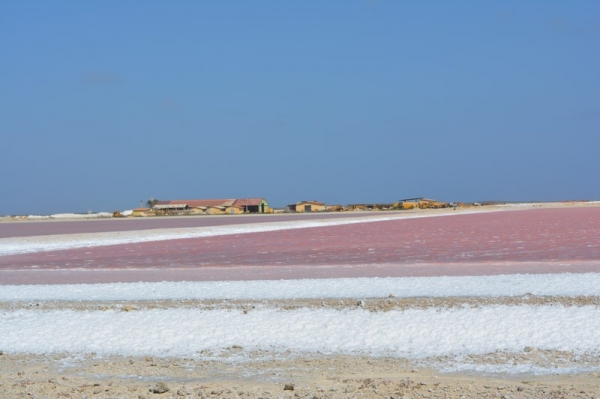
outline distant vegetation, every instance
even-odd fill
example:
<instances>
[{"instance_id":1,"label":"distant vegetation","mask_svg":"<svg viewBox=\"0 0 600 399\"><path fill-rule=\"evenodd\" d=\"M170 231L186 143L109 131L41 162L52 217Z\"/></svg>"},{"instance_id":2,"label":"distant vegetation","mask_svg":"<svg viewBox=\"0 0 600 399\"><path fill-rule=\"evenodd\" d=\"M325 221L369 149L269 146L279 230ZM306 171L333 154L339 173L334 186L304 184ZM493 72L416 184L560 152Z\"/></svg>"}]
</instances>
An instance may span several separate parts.
<instances>
[{"instance_id":1,"label":"distant vegetation","mask_svg":"<svg viewBox=\"0 0 600 399\"><path fill-rule=\"evenodd\" d=\"M159 200L154 198L150 198L146 203L146 204L148 208L153 208Z\"/></svg>"}]
</instances>

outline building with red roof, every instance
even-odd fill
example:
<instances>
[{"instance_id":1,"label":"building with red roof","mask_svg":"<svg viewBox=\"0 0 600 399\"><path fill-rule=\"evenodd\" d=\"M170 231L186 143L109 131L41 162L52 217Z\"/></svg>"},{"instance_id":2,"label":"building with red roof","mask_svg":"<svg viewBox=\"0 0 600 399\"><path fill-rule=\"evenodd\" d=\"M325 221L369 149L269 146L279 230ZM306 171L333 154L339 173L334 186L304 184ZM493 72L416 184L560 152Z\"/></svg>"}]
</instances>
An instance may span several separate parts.
<instances>
[{"instance_id":1,"label":"building with red roof","mask_svg":"<svg viewBox=\"0 0 600 399\"><path fill-rule=\"evenodd\" d=\"M197 214L205 213L210 214L229 214L252 213L270 213L272 212L267 201L263 198L240 198L236 199L203 199L181 200L175 200L157 201L155 205L155 209L162 209L168 211L190 211L190 213Z\"/></svg>"},{"instance_id":2,"label":"building with red roof","mask_svg":"<svg viewBox=\"0 0 600 399\"><path fill-rule=\"evenodd\" d=\"M295 203L297 204L288 205L288 210L294 212L313 212L324 211L326 208L324 203L319 201L310 200L306 201L302 201Z\"/></svg>"}]
</instances>

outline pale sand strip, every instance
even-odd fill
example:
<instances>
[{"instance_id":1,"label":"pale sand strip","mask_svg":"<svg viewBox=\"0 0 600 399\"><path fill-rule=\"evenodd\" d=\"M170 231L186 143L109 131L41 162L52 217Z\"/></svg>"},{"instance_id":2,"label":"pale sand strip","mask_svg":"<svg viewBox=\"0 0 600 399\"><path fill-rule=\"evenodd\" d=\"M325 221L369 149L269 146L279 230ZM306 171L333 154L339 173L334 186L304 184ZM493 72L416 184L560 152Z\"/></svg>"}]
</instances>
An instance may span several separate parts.
<instances>
[{"instance_id":1,"label":"pale sand strip","mask_svg":"<svg viewBox=\"0 0 600 399\"><path fill-rule=\"evenodd\" d=\"M479 296L467 297L421 297L399 298L392 296L385 298L351 298L317 299L239 300L196 300L192 299L142 300L124 300L102 301L91 300L75 301L55 301L37 300L0 302L0 310L12 311L17 310L62 310L87 311L106 310L129 311L156 309L172 309L177 308L207 310L238 310L248 311L267 308L282 310L313 309L363 309L373 312L386 312L394 310L421 309L437 308L444 309L468 307L473 308L498 305L517 306L523 305L538 306L550 305L555 306L600 306L600 296L538 296L529 294L517 296L483 297Z\"/></svg>"},{"instance_id":2,"label":"pale sand strip","mask_svg":"<svg viewBox=\"0 0 600 399\"><path fill-rule=\"evenodd\" d=\"M0 355L0 397L11 398L23 397L40 398L155 398L318 398L326 399L357 398L523 398L596 398L600 396L600 372L592 372L575 375L541 375L496 376L492 375L440 373L421 364L412 363L404 359L317 355L306 357L283 358L271 356L267 353L255 353L249 362L229 362L242 349L233 347L220 359L210 358L210 353L205 360L115 357L101 358L90 356L75 359L65 355L38 356L30 355ZM500 353L490 357L488 361L513 361L543 359L565 359L569 354L534 351L510 358Z\"/></svg>"}]
</instances>

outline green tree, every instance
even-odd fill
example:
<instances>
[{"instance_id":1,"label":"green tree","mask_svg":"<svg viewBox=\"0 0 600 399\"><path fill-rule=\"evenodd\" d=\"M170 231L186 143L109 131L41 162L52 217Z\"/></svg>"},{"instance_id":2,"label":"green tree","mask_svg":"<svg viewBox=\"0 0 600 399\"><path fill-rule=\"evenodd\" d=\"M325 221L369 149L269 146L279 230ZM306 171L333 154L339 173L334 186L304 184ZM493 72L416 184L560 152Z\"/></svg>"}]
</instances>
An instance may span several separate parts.
<instances>
[{"instance_id":1,"label":"green tree","mask_svg":"<svg viewBox=\"0 0 600 399\"><path fill-rule=\"evenodd\" d=\"M159 200L151 197L146 203L146 204L148 208L153 208Z\"/></svg>"}]
</instances>

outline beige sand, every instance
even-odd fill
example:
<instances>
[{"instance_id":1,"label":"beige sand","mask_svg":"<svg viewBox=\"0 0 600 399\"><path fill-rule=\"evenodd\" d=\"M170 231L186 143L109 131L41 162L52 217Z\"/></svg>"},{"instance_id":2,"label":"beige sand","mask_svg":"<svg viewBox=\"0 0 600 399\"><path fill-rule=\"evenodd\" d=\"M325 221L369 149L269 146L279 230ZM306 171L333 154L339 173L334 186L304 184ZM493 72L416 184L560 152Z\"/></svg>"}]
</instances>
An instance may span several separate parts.
<instances>
[{"instance_id":1,"label":"beige sand","mask_svg":"<svg viewBox=\"0 0 600 399\"><path fill-rule=\"evenodd\" d=\"M519 398L600 398L600 372L573 375L525 376L484 376L460 374L442 374L433 370L421 368L401 359L340 356L319 356L301 357L290 360L259 360L249 363L208 360L137 358L111 358L97 359L90 357L75 361L65 356L23 356L1 355L0 360L0 396L4 398L28 397L33 398L199 398L277 398L281 397L322 398Z\"/></svg>"}]
</instances>

